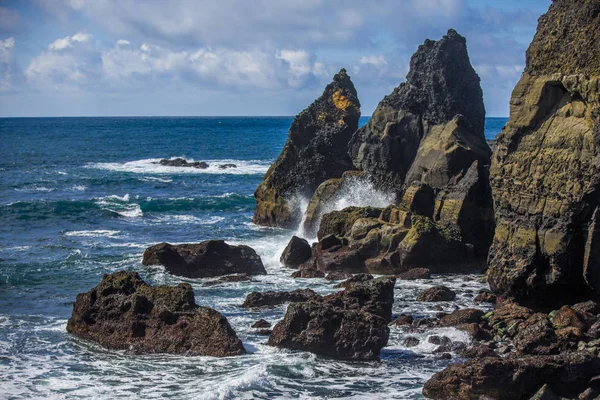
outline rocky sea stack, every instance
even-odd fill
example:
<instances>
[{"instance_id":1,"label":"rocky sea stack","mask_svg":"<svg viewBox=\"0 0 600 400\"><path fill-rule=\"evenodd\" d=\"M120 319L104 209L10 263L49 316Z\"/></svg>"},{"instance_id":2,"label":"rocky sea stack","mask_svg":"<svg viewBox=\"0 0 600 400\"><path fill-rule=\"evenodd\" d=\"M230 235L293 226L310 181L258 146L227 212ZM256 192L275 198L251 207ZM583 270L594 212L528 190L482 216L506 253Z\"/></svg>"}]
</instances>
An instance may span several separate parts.
<instances>
[{"instance_id":1,"label":"rocky sea stack","mask_svg":"<svg viewBox=\"0 0 600 400\"><path fill-rule=\"evenodd\" d=\"M255 192L257 204L254 214L254 222L261 225L285 227L296 227L300 221L302 210L299 209L299 199L311 197L318 186L327 179L340 177L343 172L351 168L351 161L347 153L348 143L353 133L357 130L360 113L360 105L355 87L343 68L325 89L322 95L307 108L297 115L292 123L287 141L279 157L266 173L264 179Z\"/></svg>"},{"instance_id":2,"label":"rocky sea stack","mask_svg":"<svg viewBox=\"0 0 600 400\"><path fill-rule=\"evenodd\" d=\"M67 324L67 331L84 339L96 342L111 350L123 350L136 354L168 353L181 355L230 356L245 354L245 349L225 317L213 309L196 305L192 287L185 283L174 286L161 285L156 287L146 284L137 273L121 271L104 276L100 284L86 293L79 293L73 306L73 313Z\"/></svg>"},{"instance_id":3,"label":"rocky sea stack","mask_svg":"<svg viewBox=\"0 0 600 400\"><path fill-rule=\"evenodd\" d=\"M411 268L429 268L432 272L483 271L494 230L492 198L488 172L491 153L484 136L485 112L479 78L470 64L465 38L450 29L440 41L426 40L412 57L407 80L381 101L368 123L354 134L349 144L349 154L357 171L348 171L340 178L326 181L316 191L308 207L305 229L310 230L316 227L318 211L350 180L370 181L375 188L394 195L396 203L386 208L353 207L324 214L318 227L319 244L313 247L313 257L299 268L326 271L343 269L347 271L392 274L403 272Z\"/></svg>"},{"instance_id":4,"label":"rocky sea stack","mask_svg":"<svg viewBox=\"0 0 600 400\"><path fill-rule=\"evenodd\" d=\"M555 0L547 13L540 18L536 35L527 52L526 68L512 95L509 121L497 139L498 149L494 155L491 170L497 225L489 257L489 280L491 288L499 294L538 306L548 306L552 303L562 304L600 296L600 48L600 3L596 0Z\"/></svg>"}]
</instances>

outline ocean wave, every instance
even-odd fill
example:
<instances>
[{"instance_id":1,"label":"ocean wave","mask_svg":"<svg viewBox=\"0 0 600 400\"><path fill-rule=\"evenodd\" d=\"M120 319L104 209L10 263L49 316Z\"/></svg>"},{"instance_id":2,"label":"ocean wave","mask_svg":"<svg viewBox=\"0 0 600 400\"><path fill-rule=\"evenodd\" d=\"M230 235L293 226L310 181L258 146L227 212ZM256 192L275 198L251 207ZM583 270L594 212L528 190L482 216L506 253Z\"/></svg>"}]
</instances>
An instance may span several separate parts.
<instances>
[{"instance_id":1,"label":"ocean wave","mask_svg":"<svg viewBox=\"0 0 600 400\"><path fill-rule=\"evenodd\" d=\"M130 194L125 194L124 196L120 197L116 195L112 195L96 199L96 204L100 206L104 210L112 212L124 217L129 218L135 218L143 216L143 212L139 204L134 202L130 202Z\"/></svg>"},{"instance_id":2,"label":"ocean wave","mask_svg":"<svg viewBox=\"0 0 600 400\"><path fill-rule=\"evenodd\" d=\"M65 236L69 236L90 237L107 237L111 238L114 237L120 233L120 231L110 230L87 230L82 231L69 231L64 233Z\"/></svg>"},{"instance_id":3,"label":"ocean wave","mask_svg":"<svg viewBox=\"0 0 600 400\"><path fill-rule=\"evenodd\" d=\"M182 174L218 174L245 175L264 174L269 168L271 161L261 160L235 160L231 159L209 160L202 160L210 166L204 169L189 167L180 167L166 166L158 164L161 159L156 158L125 162L117 163L91 163L86 165L87 168L99 169L117 172L125 172L141 174L159 174L163 175ZM236 168L228 168L222 169L218 167L225 164L235 164ZM187 159L188 162L194 162L194 159Z\"/></svg>"}]
</instances>

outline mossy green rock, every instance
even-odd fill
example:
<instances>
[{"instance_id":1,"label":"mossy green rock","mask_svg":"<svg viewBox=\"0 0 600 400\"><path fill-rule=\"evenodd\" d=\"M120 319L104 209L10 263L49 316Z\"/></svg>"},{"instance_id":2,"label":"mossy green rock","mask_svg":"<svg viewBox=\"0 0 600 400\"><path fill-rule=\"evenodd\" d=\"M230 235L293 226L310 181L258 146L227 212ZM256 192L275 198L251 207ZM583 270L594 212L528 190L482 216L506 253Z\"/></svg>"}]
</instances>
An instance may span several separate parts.
<instances>
[{"instance_id":1,"label":"mossy green rock","mask_svg":"<svg viewBox=\"0 0 600 400\"><path fill-rule=\"evenodd\" d=\"M496 292L542 306L600 297L600 147L600 53L598 42L600 35L600 2L593 0L555 0L545 15L540 18L536 35L527 52L527 67L512 95L509 121L497 139L498 148L493 157L490 173L496 213L496 229L489 257L489 283Z\"/></svg>"},{"instance_id":2,"label":"mossy green rock","mask_svg":"<svg viewBox=\"0 0 600 400\"><path fill-rule=\"evenodd\" d=\"M328 179L341 177L344 171L352 169L350 159L347 153L349 139L358 127L358 122L360 115L360 105L355 88L345 69L342 69L325 89L322 95L307 108L297 115L292 123L287 141L279 157L267 172L262 183L258 187L255 193L257 204L253 218L254 222L261 225L295 228L300 222L302 210L298 209L302 199L310 199L319 185Z\"/></svg>"}]
</instances>

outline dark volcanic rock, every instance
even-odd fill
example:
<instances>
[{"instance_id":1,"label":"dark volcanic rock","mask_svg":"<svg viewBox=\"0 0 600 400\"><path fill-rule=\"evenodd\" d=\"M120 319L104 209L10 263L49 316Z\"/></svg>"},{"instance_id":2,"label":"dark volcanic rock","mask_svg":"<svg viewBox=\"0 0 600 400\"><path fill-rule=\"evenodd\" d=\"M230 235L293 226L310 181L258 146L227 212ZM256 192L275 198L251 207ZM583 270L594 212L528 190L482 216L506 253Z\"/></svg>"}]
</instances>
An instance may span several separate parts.
<instances>
[{"instance_id":1,"label":"dark volcanic rock","mask_svg":"<svg viewBox=\"0 0 600 400\"><path fill-rule=\"evenodd\" d=\"M401 280L409 280L426 279L431 279L430 270L426 268L414 268L395 276Z\"/></svg>"},{"instance_id":2,"label":"dark volcanic rock","mask_svg":"<svg viewBox=\"0 0 600 400\"><path fill-rule=\"evenodd\" d=\"M539 19L537 32L527 52L525 71L512 94L510 120L497 138L498 149L493 155L490 173L496 211L496 232L490 252L488 276L491 288L496 292L539 307L549 307L600 297L600 161L600 103L600 50L597 44L600 39L600 3L596 0L554 0L547 13Z\"/></svg>"},{"instance_id":3,"label":"dark volcanic rock","mask_svg":"<svg viewBox=\"0 0 600 400\"><path fill-rule=\"evenodd\" d=\"M223 276L217 279L210 281L204 283L204 286L213 286L222 284L226 283L239 282L253 281L252 277L246 274L232 274L234 275L229 275Z\"/></svg>"},{"instance_id":4,"label":"dark volcanic rock","mask_svg":"<svg viewBox=\"0 0 600 400\"><path fill-rule=\"evenodd\" d=\"M345 271L333 271L326 275L324 279L331 281L345 280L353 277L351 276L354 276L350 273Z\"/></svg>"},{"instance_id":5,"label":"dark volcanic rock","mask_svg":"<svg viewBox=\"0 0 600 400\"><path fill-rule=\"evenodd\" d=\"M212 240L194 244L187 244L173 245L166 243L161 243L150 247L144 252L142 264L147 265L163 265L168 272L174 275L192 278L199 278L235 274L247 274L251 275L266 274L262 261L253 249L244 245L234 246L228 244L221 240Z\"/></svg>"},{"instance_id":6,"label":"dark volcanic rock","mask_svg":"<svg viewBox=\"0 0 600 400\"><path fill-rule=\"evenodd\" d=\"M432 399L467 399L471 400L488 399L506 400L527 399L538 391L545 383L559 396L573 398L586 389L590 380L600 369L600 359L587 352L577 352L551 356L530 356L502 358L486 358L469 360L463 364L454 364L433 376L424 386L423 395Z\"/></svg>"},{"instance_id":7,"label":"dark volcanic rock","mask_svg":"<svg viewBox=\"0 0 600 400\"><path fill-rule=\"evenodd\" d=\"M322 271L315 269L310 268L312 269L303 269L296 271L290 275L293 278L305 278L309 279L316 278L321 278L325 277L325 275Z\"/></svg>"},{"instance_id":8,"label":"dark volcanic rock","mask_svg":"<svg viewBox=\"0 0 600 400\"><path fill-rule=\"evenodd\" d=\"M232 163L228 164L225 164L219 165L219 169L226 169L233 168L237 168L237 165L235 164L231 164Z\"/></svg>"},{"instance_id":9,"label":"dark volcanic rock","mask_svg":"<svg viewBox=\"0 0 600 400\"><path fill-rule=\"evenodd\" d=\"M398 192L416 179L435 187L445 186L454 177L462 176L476 159L487 165L490 154L483 132L485 114L479 78L470 63L464 38L450 29L447 35L438 41L426 40L412 57L406 81L381 101L367 124L355 133L349 146L352 159L355 167L371 175L378 187ZM422 140L432 136L438 138L431 141L431 145L437 142L437 146L425 146L417 157ZM445 147L446 141L439 138L446 137L460 138L455 148Z\"/></svg>"},{"instance_id":10,"label":"dark volcanic rock","mask_svg":"<svg viewBox=\"0 0 600 400\"><path fill-rule=\"evenodd\" d=\"M296 236L293 236L284 250L280 258L281 263L288 267L293 268L297 268L301 264L308 260L312 256L311 248L308 242L304 239L300 238Z\"/></svg>"},{"instance_id":11,"label":"dark volcanic rock","mask_svg":"<svg viewBox=\"0 0 600 400\"><path fill-rule=\"evenodd\" d=\"M334 286L334 288L347 288L356 283L360 283L369 281L373 279L373 276L369 274L356 274L348 279Z\"/></svg>"},{"instance_id":12,"label":"dark volcanic rock","mask_svg":"<svg viewBox=\"0 0 600 400\"><path fill-rule=\"evenodd\" d=\"M192 288L189 284L183 283L176 286L163 285L154 287L147 284L134 272L121 271L104 276L100 284L86 293L79 293L73 307L73 313L67 324L67 331L82 338L96 342L107 348L115 350L124 350L137 354L166 353L185 355L228 356L245 354L244 348L225 317L213 309L196 305Z\"/></svg>"},{"instance_id":13,"label":"dark volcanic rock","mask_svg":"<svg viewBox=\"0 0 600 400\"><path fill-rule=\"evenodd\" d=\"M247 295L242 307L246 308L267 307L277 306L278 305L289 302L300 302L309 300L310 298L317 297L317 293L310 289L298 289L288 292L277 292L273 291L261 292L252 292Z\"/></svg>"},{"instance_id":14,"label":"dark volcanic rock","mask_svg":"<svg viewBox=\"0 0 600 400\"><path fill-rule=\"evenodd\" d=\"M478 344L480 345L475 345L462 350L459 353L461 357L470 359L471 358L478 358L476 359L487 357L499 357L494 351L493 349L486 345Z\"/></svg>"},{"instance_id":15,"label":"dark volcanic rock","mask_svg":"<svg viewBox=\"0 0 600 400\"><path fill-rule=\"evenodd\" d=\"M414 319L412 316L408 315L401 315L390 324L390 325L403 326L411 325L413 323Z\"/></svg>"},{"instance_id":16,"label":"dark volcanic rock","mask_svg":"<svg viewBox=\"0 0 600 400\"><path fill-rule=\"evenodd\" d=\"M416 300L420 301L431 302L446 301L450 301L455 299L456 293L450 289L444 286L434 286L420 293Z\"/></svg>"},{"instance_id":17,"label":"dark volcanic rock","mask_svg":"<svg viewBox=\"0 0 600 400\"><path fill-rule=\"evenodd\" d=\"M483 311L476 309L460 309L454 311L450 314L443 316L440 320L440 325L445 327L450 326L456 326L462 324L474 323L478 323L483 315L484 315Z\"/></svg>"},{"instance_id":18,"label":"dark volcanic rock","mask_svg":"<svg viewBox=\"0 0 600 400\"><path fill-rule=\"evenodd\" d=\"M205 169L210 166L205 162L188 162L182 158L176 158L174 159L162 159L157 163L164 166L181 167L188 167L192 168Z\"/></svg>"},{"instance_id":19,"label":"dark volcanic rock","mask_svg":"<svg viewBox=\"0 0 600 400\"><path fill-rule=\"evenodd\" d=\"M269 339L268 344L289 349L310 351L320 355L339 359L358 360L377 359L381 349L387 344L389 333L388 323L391 318L395 278L379 278L353 284L342 292L323 297L315 297L306 302L289 304L284 320L277 323L273 329L273 333Z\"/></svg>"},{"instance_id":20,"label":"dark volcanic rock","mask_svg":"<svg viewBox=\"0 0 600 400\"><path fill-rule=\"evenodd\" d=\"M496 300L496 295L487 290L481 290L474 299L473 301L475 304L484 303L488 303L495 304L497 299Z\"/></svg>"},{"instance_id":21,"label":"dark volcanic rock","mask_svg":"<svg viewBox=\"0 0 600 400\"><path fill-rule=\"evenodd\" d=\"M322 95L306 109L296 116L291 126L288 139L280 156L267 172L264 179L255 192L257 203L254 215L254 222L261 225L288 227L295 227L300 222L301 212L298 207L300 198L310 198L321 183L329 179L341 177L344 171L351 169L351 161L347 153L349 140L358 127L358 122L360 115L360 106L354 86L346 72L343 68L325 89Z\"/></svg>"},{"instance_id":22,"label":"dark volcanic rock","mask_svg":"<svg viewBox=\"0 0 600 400\"><path fill-rule=\"evenodd\" d=\"M269 328L271 327L271 323L263 319L260 319L251 326L253 328Z\"/></svg>"}]
</instances>

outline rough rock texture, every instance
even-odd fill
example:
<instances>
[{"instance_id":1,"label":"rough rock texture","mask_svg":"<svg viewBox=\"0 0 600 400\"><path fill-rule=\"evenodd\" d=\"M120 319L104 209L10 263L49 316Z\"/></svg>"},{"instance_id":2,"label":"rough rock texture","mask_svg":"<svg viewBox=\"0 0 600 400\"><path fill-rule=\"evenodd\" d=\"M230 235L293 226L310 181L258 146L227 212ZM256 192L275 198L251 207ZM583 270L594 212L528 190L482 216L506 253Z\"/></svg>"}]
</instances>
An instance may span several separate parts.
<instances>
[{"instance_id":1,"label":"rough rock texture","mask_svg":"<svg viewBox=\"0 0 600 400\"><path fill-rule=\"evenodd\" d=\"M350 153L355 167L368 173L379 187L397 192L416 179L434 187L442 187L464 175L474 161L479 160L486 164L490 156L490 151L485 140L483 131L485 114L479 78L470 63L464 38L453 30L449 30L447 35L438 41L426 40L412 57L406 81L381 101L368 123L354 134L350 146Z\"/></svg>"},{"instance_id":2,"label":"rough rock texture","mask_svg":"<svg viewBox=\"0 0 600 400\"><path fill-rule=\"evenodd\" d=\"M484 314L482 310L476 309L460 309L454 311L451 313L440 318L440 325L445 327L452 326L457 326L463 324L474 323L478 323Z\"/></svg>"},{"instance_id":3,"label":"rough rock texture","mask_svg":"<svg viewBox=\"0 0 600 400\"><path fill-rule=\"evenodd\" d=\"M296 236L293 236L284 250L280 258L281 263L288 267L293 268L297 268L301 264L308 260L312 256L311 247L308 242L304 239L300 238Z\"/></svg>"},{"instance_id":4,"label":"rough rock texture","mask_svg":"<svg viewBox=\"0 0 600 400\"><path fill-rule=\"evenodd\" d=\"M600 359L589 352L576 352L552 356L530 356L502 358L491 357L469 360L464 364L453 364L435 375L424 384L423 395L432 399L460 399L477 400L481 399L512 400L527 399L538 391L546 383L556 395L574 398L588 388L589 381L600 369Z\"/></svg>"},{"instance_id":5,"label":"rough rock texture","mask_svg":"<svg viewBox=\"0 0 600 400\"><path fill-rule=\"evenodd\" d=\"M295 289L297 290L286 292L277 292L273 291L263 292L252 292L247 295L242 307L246 308L267 307L277 306L278 305L289 302L299 302L306 301L311 298L318 296L317 293L310 289Z\"/></svg>"},{"instance_id":6,"label":"rough rock texture","mask_svg":"<svg viewBox=\"0 0 600 400\"><path fill-rule=\"evenodd\" d=\"M313 259L303 267L328 271L341 268L351 272L367 272L381 274L399 274L411 268L430 268L432 272L483 271L494 232L493 204L488 171L491 153L483 132L485 114L479 78L471 66L467 52L465 39L452 30L438 42L427 40L413 55L407 80L381 101L369 122L354 134L349 145L354 167L360 171L349 171L341 178L326 181L318 188L309 204L304 229L311 233L317 221L321 220L317 235L321 243L329 234L337 237L339 244L313 247ZM395 204L380 211L371 207L349 207L340 211L326 212L341 194L360 181L368 181L376 189L397 198Z\"/></svg>"},{"instance_id":7,"label":"rough rock texture","mask_svg":"<svg viewBox=\"0 0 600 400\"><path fill-rule=\"evenodd\" d=\"M456 299L456 293L450 289L444 286L435 286L421 292L417 298L418 301L433 302L446 301L450 301Z\"/></svg>"},{"instance_id":8,"label":"rough rock texture","mask_svg":"<svg viewBox=\"0 0 600 400\"><path fill-rule=\"evenodd\" d=\"M596 0L555 0L547 13L539 19L537 32L527 52L526 68L512 95L509 121L497 139L498 150L494 154L491 171L497 226L489 257L489 285L497 292L537 306L568 303L579 298L597 298L600 294L600 170L600 157L600 47L600 3Z\"/></svg>"},{"instance_id":9,"label":"rough rock texture","mask_svg":"<svg viewBox=\"0 0 600 400\"><path fill-rule=\"evenodd\" d=\"M426 268L414 268L399 274L396 277L401 280L409 280L426 279L430 279L431 277L430 270Z\"/></svg>"},{"instance_id":10,"label":"rough rock texture","mask_svg":"<svg viewBox=\"0 0 600 400\"><path fill-rule=\"evenodd\" d=\"M325 89L322 95L306 109L296 116L291 126L288 139L278 159L269 169L255 193L257 204L254 215L254 222L261 225L288 227L296 227L300 221L302 211L298 208L301 197L309 199L320 184L328 179L341 177L344 171L351 169L351 162L347 153L349 139L358 127L358 122L360 115L360 106L354 86L346 72L343 68Z\"/></svg>"},{"instance_id":11,"label":"rough rock texture","mask_svg":"<svg viewBox=\"0 0 600 400\"><path fill-rule=\"evenodd\" d=\"M351 284L342 292L322 297L316 297L306 302L290 304L283 320L276 324L267 344L290 349L310 351L320 355L338 359L357 360L377 359L381 349L387 344L389 333L388 323L391 318L395 278L387 278L371 279Z\"/></svg>"},{"instance_id":12,"label":"rough rock texture","mask_svg":"<svg viewBox=\"0 0 600 400\"><path fill-rule=\"evenodd\" d=\"M233 274L231 275L226 275L214 280L209 281L204 283L204 286L214 286L228 283L243 282L248 282L253 281L252 277L247 274Z\"/></svg>"},{"instance_id":13,"label":"rough rock texture","mask_svg":"<svg viewBox=\"0 0 600 400\"><path fill-rule=\"evenodd\" d=\"M82 338L96 342L107 348L115 350L125 350L136 354L167 353L186 355L224 356L240 355L245 353L244 348L225 317L213 309L196 305L192 288L189 284L183 283L176 286L161 285L156 287L146 284L137 273L122 271L105 275L100 284L86 293L79 293L73 307L73 313L67 324L67 331Z\"/></svg>"},{"instance_id":14,"label":"rough rock texture","mask_svg":"<svg viewBox=\"0 0 600 400\"><path fill-rule=\"evenodd\" d=\"M210 166L205 162L189 162L182 158L176 158L174 159L162 159L157 163L164 166L181 167L185 167L201 169L205 169Z\"/></svg>"},{"instance_id":15,"label":"rough rock texture","mask_svg":"<svg viewBox=\"0 0 600 400\"><path fill-rule=\"evenodd\" d=\"M228 244L221 240L210 240L195 244L187 244L173 245L166 243L161 243L150 247L144 252L142 264L147 265L163 265L168 272L175 275L191 278L200 278L236 274L246 274L250 275L267 274L260 258L252 248L244 245L235 246Z\"/></svg>"}]
</instances>

